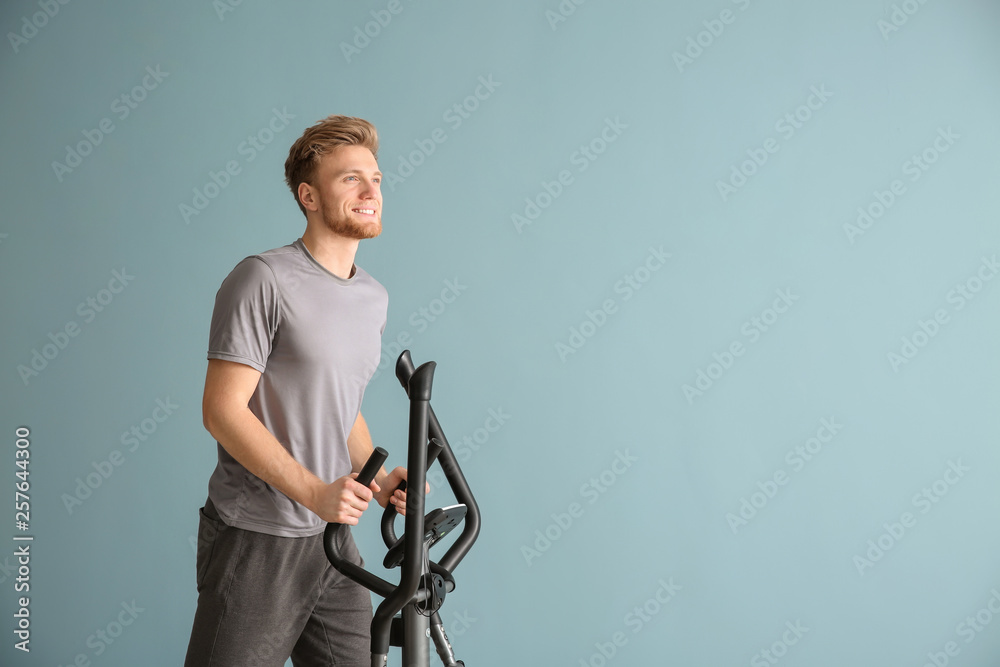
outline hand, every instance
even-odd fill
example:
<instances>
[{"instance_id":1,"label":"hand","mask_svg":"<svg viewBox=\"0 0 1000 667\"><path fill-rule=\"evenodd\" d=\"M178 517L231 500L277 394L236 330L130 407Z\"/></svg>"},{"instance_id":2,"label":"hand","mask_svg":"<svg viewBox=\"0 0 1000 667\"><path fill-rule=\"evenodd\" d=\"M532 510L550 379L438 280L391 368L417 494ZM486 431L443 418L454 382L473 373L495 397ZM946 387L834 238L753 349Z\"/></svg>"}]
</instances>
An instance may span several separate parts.
<instances>
[{"instance_id":1,"label":"hand","mask_svg":"<svg viewBox=\"0 0 1000 667\"><path fill-rule=\"evenodd\" d=\"M365 487L356 481L357 473L352 473L348 476L342 477L323 487L317 495L315 513L328 522L350 525L357 525L360 517L367 507L374 494L381 490L378 484L373 481L369 487Z\"/></svg>"},{"instance_id":2,"label":"hand","mask_svg":"<svg viewBox=\"0 0 1000 667\"><path fill-rule=\"evenodd\" d=\"M387 507L390 502L395 506L398 513L405 516L406 512L406 501L407 497L405 491L398 489L399 484L407 479L407 469L398 466L385 476L382 480L383 490L375 494L376 501L383 507ZM425 483L425 493L430 493L430 487L428 483Z\"/></svg>"}]
</instances>

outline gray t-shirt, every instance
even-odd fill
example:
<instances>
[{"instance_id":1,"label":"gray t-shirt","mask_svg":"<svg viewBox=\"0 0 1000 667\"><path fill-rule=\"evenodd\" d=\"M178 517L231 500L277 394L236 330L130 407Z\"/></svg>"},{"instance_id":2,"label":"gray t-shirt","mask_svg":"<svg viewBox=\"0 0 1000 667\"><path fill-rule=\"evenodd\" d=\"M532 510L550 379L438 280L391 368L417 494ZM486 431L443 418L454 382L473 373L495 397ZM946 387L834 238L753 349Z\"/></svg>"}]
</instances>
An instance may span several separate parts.
<instances>
[{"instance_id":1,"label":"gray t-shirt","mask_svg":"<svg viewBox=\"0 0 1000 667\"><path fill-rule=\"evenodd\" d=\"M248 407L298 462L328 483L352 472L346 439L360 411L364 391L378 365L381 352L381 336L386 324L388 295L384 287L358 266L350 279L341 278L325 269L308 251L301 238L289 245L245 258L233 269L218 291L211 324L208 358L243 363L263 373ZM225 524L277 536L297 537L322 533L326 524L319 517L245 469L219 444L218 464L209 481L209 495Z\"/></svg>"}]
</instances>

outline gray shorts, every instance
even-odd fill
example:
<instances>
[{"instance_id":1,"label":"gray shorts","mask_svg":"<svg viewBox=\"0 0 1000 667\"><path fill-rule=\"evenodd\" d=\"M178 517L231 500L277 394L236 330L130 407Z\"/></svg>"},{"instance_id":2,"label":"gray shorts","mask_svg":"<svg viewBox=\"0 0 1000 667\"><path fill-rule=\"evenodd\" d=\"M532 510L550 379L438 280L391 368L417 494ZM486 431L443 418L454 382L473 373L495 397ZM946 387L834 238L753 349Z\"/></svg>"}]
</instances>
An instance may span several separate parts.
<instances>
[{"instance_id":1,"label":"gray shorts","mask_svg":"<svg viewBox=\"0 0 1000 667\"><path fill-rule=\"evenodd\" d=\"M369 667L372 606L369 591L333 569L324 552L322 534L303 538L279 537L232 527L222 522L209 499L201 512L196 553L198 604L184 667L282 667L290 656L295 667L344 666ZM349 531L342 531L341 553L354 562L364 564Z\"/></svg>"}]
</instances>

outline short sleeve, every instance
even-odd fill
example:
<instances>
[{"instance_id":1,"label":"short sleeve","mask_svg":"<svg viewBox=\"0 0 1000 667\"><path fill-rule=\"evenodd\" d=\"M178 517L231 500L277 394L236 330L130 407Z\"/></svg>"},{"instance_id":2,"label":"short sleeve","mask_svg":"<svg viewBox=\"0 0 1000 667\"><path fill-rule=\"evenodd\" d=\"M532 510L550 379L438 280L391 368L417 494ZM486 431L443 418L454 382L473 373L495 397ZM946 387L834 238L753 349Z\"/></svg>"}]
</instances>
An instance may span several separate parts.
<instances>
[{"instance_id":1,"label":"short sleeve","mask_svg":"<svg viewBox=\"0 0 1000 667\"><path fill-rule=\"evenodd\" d=\"M241 261L225 279L217 293L211 322L208 352L208 358L232 361L248 365L263 373L270 354L280 315L280 297L273 271L260 257L251 256Z\"/></svg>"}]
</instances>

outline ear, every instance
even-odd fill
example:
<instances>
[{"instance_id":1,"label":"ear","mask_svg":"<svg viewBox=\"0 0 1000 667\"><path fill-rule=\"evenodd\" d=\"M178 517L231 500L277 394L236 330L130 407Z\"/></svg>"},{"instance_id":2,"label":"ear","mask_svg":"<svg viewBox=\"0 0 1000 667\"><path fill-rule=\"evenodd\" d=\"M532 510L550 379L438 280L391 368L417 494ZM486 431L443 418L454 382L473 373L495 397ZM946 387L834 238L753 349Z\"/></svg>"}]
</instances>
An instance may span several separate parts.
<instances>
[{"instance_id":1,"label":"ear","mask_svg":"<svg viewBox=\"0 0 1000 667\"><path fill-rule=\"evenodd\" d=\"M301 182L298 187L297 194L300 202L306 210L318 211L319 207L318 201L316 200L315 191L311 185L306 182Z\"/></svg>"}]
</instances>

